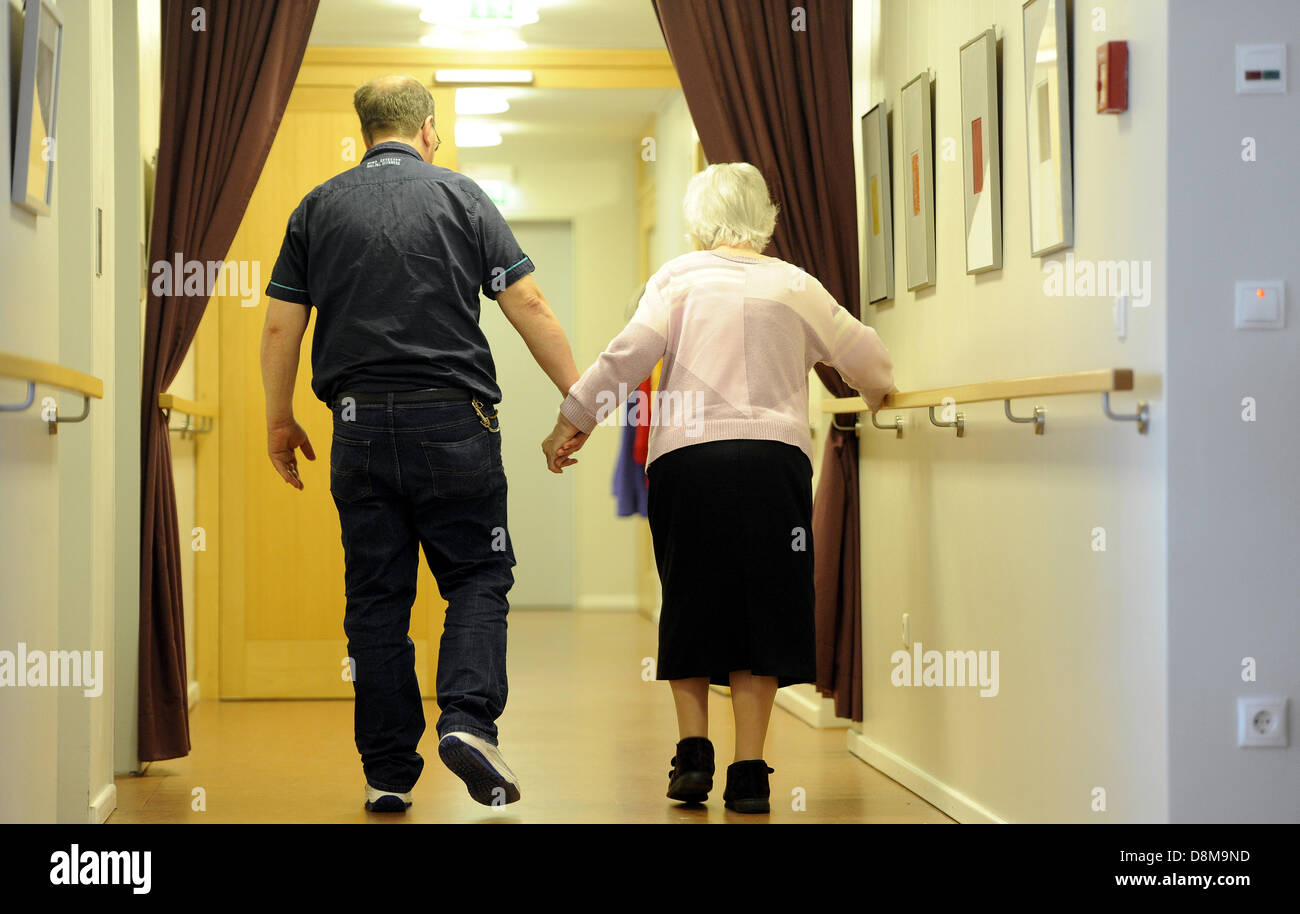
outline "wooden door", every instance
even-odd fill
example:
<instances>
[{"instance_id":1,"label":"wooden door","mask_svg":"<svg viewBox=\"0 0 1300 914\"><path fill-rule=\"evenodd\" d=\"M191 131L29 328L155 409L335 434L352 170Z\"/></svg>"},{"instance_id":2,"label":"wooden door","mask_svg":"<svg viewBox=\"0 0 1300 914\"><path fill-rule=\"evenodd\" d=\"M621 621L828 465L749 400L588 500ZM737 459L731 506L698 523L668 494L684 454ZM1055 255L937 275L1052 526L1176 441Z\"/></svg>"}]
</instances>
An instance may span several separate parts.
<instances>
[{"instance_id":1,"label":"wooden door","mask_svg":"<svg viewBox=\"0 0 1300 914\"><path fill-rule=\"evenodd\" d=\"M304 195L315 186L357 163L365 151L349 91L299 86L293 94L228 260L259 264L260 282L256 307L244 307L237 296L216 297L216 364L199 373L218 387L221 412L219 446L219 693L223 699L350 698L353 693L347 670L343 552L338 515L329 492L331 413L311 392L310 352L315 312L304 339L294 399L295 416L308 433L318 459L298 461L305 490L294 490L277 477L266 455L264 398L260 374L259 347L266 311L264 291L280 249L288 217ZM445 604L422 557L417 595L409 634L415 643L417 672L424 696L432 697ZM453 97L451 91L434 91L441 145L435 164L456 168Z\"/></svg>"}]
</instances>

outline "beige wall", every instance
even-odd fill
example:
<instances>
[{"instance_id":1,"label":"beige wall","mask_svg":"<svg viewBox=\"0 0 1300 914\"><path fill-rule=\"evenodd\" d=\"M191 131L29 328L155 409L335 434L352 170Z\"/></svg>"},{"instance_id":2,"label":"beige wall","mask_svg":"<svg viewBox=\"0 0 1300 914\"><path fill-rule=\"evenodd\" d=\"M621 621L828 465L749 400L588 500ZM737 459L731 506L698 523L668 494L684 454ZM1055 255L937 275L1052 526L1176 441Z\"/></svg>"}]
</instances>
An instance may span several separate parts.
<instances>
[{"instance_id":1,"label":"beige wall","mask_svg":"<svg viewBox=\"0 0 1300 914\"><path fill-rule=\"evenodd\" d=\"M1093 31L1090 5L1075 4L1073 28L1075 259L1151 261L1154 287L1150 306L1133 310L1126 343L1112 332L1111 299L1044 296L1042 265L1065 255L1029 256L1021 5L1020 0L883 0L875 29L875 1L856 2L854 122L882 96L892 111L893 200L901 200L899 89L927 66L936 79L935 144L960 136L958 46L995 22L1001 39L1004 269L977 278L965 275L962 161L935 161L938 286L915 294L906 291L902 209L894 212L896 299L864 310L894 357L900 390L1090 369L1132 367L1141 390L1116 397L1115 408L1125 412L1139 396L1151 401L1152 425L1148 436L1102 417L1099 395L1058 397L1043 402L1048 416L1045 437L1003 418L1001 403L966 405L967 436L930 426L924 410L907 411L904 439L869 428L861 437L865 718L855 750L964 819L1087 822L1161 821L1167 817L1165 496L1166 412L1159 381L1166 364L1166 3L1160 0L1105 3L1107 31ZM904 612L910 613L912 638L931 650L999 650L1000 694L983 699L971 688L899 688L890 682ZM1094 114L1091 89L1096 46L1107 39L1127 39L1131 48L1130 113L1118 117ZM1107 552L1092 551L1094 527L1106 528ZM1106 790L1107 812L1092 812L1093 789ZM1015 403L1022 415L1035 404Z\"/></svg>"}]
</instances>

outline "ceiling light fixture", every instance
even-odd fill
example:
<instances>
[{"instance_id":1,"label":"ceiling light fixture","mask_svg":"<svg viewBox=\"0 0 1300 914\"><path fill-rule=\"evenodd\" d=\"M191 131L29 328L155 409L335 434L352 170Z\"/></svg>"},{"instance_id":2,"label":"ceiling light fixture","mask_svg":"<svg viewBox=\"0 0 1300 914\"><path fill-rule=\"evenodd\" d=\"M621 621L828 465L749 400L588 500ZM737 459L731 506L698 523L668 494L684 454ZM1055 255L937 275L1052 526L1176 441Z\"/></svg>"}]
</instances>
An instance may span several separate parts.
<instances>
[{"instance_id":1,"label":"ceiling light fixture","mask_svg":"<svg viewBox=\"0 0 1300 914\"><path fill-rule=\"evenodd\" d=\"M496 146L502 144L502 137L499 131L488 125L480 122L457 119L455 126L455 140L457 148L486 147Z\"/></svg>"},{"instance_id":2,"label":"ceiling light fixture","mask_svg":"<svg viewBox=\"0 0 1300 914\"><path fill-rule=\"evenodd\" d=\"M439 69L434 74L435 82L442 84L495 84L532 85L534 78L533 70L497 69Z\"/></svg>"},{"instance_id":3,"label":"ceiling light fixture","mask_svg":"<svg viewBox=\"0 0 1300 914\"><path fill-rule=\"evenodd\" d=\"M500 89L486 88L460 88L455 91L455 111L457 115L487 115L503 113L509 110L510 105L504 93Z\"/></svg>"},{"instance_id":4,"label":"ceiling light fixture","mask_svg":"<svg viewBox=\"0 0 1300 914\"><path fill-rule=\"evenodd\" d=\"M439 25L434 27L420 39L420 44L426 47L456 49L481 50L516 50L526 48L526 44L519 36L518 31L513 29L499 29L488 31L476 31L468 32L453 28Z\"/></svg>"},{"instance_id":5,"label":"ceiling light fixture","mask_svg":"<svg viewBox=\"0 0 1300 914\"><path fill-rule=\"evenodd\" d=\"M516 28L535 23L539 20L536 0L439 0L439 2L425 4L419 16L421 21L435 25L443 25L465 30Z\"/></svg>"}]
</instances>

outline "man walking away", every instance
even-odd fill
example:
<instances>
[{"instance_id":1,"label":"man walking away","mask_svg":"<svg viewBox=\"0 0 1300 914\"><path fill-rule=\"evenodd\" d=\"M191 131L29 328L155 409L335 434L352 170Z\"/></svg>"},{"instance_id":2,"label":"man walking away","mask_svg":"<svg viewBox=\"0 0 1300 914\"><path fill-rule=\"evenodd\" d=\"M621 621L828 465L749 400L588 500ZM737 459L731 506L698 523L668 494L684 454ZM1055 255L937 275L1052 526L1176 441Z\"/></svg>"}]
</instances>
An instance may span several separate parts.
<instances>
[{"instance_id":1,"label":"man walking away","mask_svg":"<svg viewBox=\"0 0 1300 914\"><path fill-rule=\"evenodd\" d=\"M479 323L479 290L497 303L562 396L579 378L567 338L530 273L535 269L494 205L471 179L431 163L439 144L432 94L414 77L391 76L375 80L356 91L354 102L368 150L359 164L312 190L294 210L267 291L269 303L261 356L266 401L269 457L286 482L301 490L295 450L315 460L311 444L293 415L292 399L300 346L312 306L318 310L312 348L312 390L333 412L330 487L340 518L345 559L345 620L355 695L355 737L366 779L366 809L378 812L404 812L424 763L416 747L426 727L409 631L421 547L448 605L437 670L439 755L480 804L500 805L520 799L519 782L500 755L496 722L507 702L506 617L515 561L507 531L506 486L495 405L501 400L491 353Z\"/></svg>"}]
</instances>

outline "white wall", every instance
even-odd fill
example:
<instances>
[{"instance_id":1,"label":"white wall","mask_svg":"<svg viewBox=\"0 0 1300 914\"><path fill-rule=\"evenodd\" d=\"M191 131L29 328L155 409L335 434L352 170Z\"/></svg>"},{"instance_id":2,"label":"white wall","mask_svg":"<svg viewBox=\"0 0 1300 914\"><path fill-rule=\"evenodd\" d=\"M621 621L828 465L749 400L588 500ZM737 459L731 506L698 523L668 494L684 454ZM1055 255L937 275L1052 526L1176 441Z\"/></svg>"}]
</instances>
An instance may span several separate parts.
<instances>
[{"instance_id":1,"label":"white wall","mask_svg":"<svg viewBox=\"0 0 1300 914\"><path fill-rule=\"evenodd\" d=\"M56 649L59 639L60 535L59 457L68 448L85 447L86 436L49 435L36 407L22 414L0 414L0 523L0 641L0 650L16 651L19 641L40 650ZM0 219L0 274L7 279L0 287L0 339L6 352L53 362L60 360L58 247L61 215L59 189L55 187L56 208L50 217L36 217L8 202L8 186L12 171L12 124L8 114L0 120L0 156L5 192ZM0 810L0 822L54 821L56 813L58 689L13 689L5 687L0 694ZM22 43L21 3L8 0L0 11L0 45L8 54L0 69L0 99L10 100ZM23 401L26 384L0 379L0 396L6 404ZM38 388L38 398L49 392Z\"/></svg>"},{"instance_id":2,"label":"white wall","mask_svg":"<svg viewBox=\"0 0 1300 914\"><path fill-rule=\"evenodd\" d=\"M115 190L112 229L116 237L114 293L116 304L113 329L114 367L120 407L114 413L114 532L112 548L116 568L114 634L115 663L113 769L119 773L137 770L140 493L140 401L143 318L142 294L144 257L143 150L153 151L157 143L160 103L160 14L157 0L112 3L114 55L113 133Z\"/></svg>"},{"instance_id":3,"label":"white wall","mask_svg":"<svg viewBox=\"0 0 1300 914\"><path fill-rule=\"evenodd\" d=\"M1130 367L1138 373L1139 391L1115 396L1115 408L1124 412L1140 397L1151 401L1151 433L1103 418L1099 395L1050 398L1045 437L1003 418L1001 403L966 405L967 437L930 426L924 410L906 411L904 439L868 428L861 437L865 718L854 750L963 819L1088 822L1161 821L1167 817L1165 504L1164 472L1169 421L1160 384L1166 361L1165 323L1168 280L1165 227L1167 4L1162 0L1109 0L1104 33L1092 30L1091 4L1073 5L1075 259L1150 261L1155 284L1149 307L1132 312L1127 343L1112 332L1111 299L1044 296L1042 265L1065 255L1035 258L1029 254L1021 0L882 0L875 29L875 0L858 0L854 48L859 64L854 94L854 122L882 96L891 109L896 299L885 306L864 305L864 313L892 352L900 390L1100 368ZM927 66L936 78L935 144L961 136L958 47L993 23L1001 40L1001 121L1005 267L980 277L965 275L962 161L935 160L938 286L915 294L906 291L899 102L900 87ZM987 699L971 688L902 688L891 685L891 654L902 647L901 615L909 612L913 639L931 650L999 650L1000 693ZM1099 41L1125 38L1131 51L1130 110L1122 116L1094 114L1092 66ZM1107 551L1092 550L1094 527L1106 528ZM1093 789L1106 790L1106 812L1092 811ZM1014 403L1022 415L1036 404Z\"/></svg>"},{"instance_id":4,"label":"white wall","mask_svg":"<svg viewBox=\"0 0 1300 914\"><path fill-rule=\"evenodd\" d=\"M1300 8L1293 0L1225 4L1203 0L1170 3L1169 147L1177 152L1169 165L1169 365L1169 811L1172 821L1300 822L1300 751L1295 704L1300 698L1300 636L1295 595L1300 592L1300 478L1296 463L1300 439L1293 403L1300 386L1297 327L1300 313L1300 274L1296 230L1300 199L1296 168L1300 137ZM1234 44L1289 41L1289 92L1283 95L1237 96L1233 78ZM1290 312L1284 331L1234 331L1232 287L1236 280L1284 279ZM1291 698L1289 748L1237 748L1236 698L1255 696ZM1258 144L1255 162L1241 160L1242 140L1250 136ZM1249 656L1257 665L1257 681L1243 682L1241 664ZM1257 421L1242 422L1244 397L1257 401Z\"/></svg>"},{"instance_id":5,"label":"white wall","mask_svg":"<svg viewBox=\"0 0 1300 914\"><path fill-rule=\"evenodd\" d=\"M656 198L655 231L651 254L651 273L670 260L691 250L691 244L685 238L686 226L682 206L686 188L693 173L694 137L692 120L683 94L675 89L657 112L655 120L656 157L653 164Z\"/></svg>"},{"instance_id":6,"label":"white wall","mask_svg":"<svg viewBox=\"0 0 1300 914\"><path fill-rule=\"evenodd\" d=\"M100 821L113 809L114 645L118 579L139 574L131 561L122 576L114 534L119 516L116 441L119 408L129 409L137 396L139 369L119 373L115 334L114 51L113 8L108 0L64 7L64 42L57 131L55 192L52 216L37 218L8 203L0 227L3 272L7 279L0 304L0 337L7 352L66 365L103 379L106 398L93 404L88 421L64 425L51 437L40 418L39 399L53 395L65 417L81 412L79 396L38 386L38 407L0 418L0 499L7 507L0 521L0 579L6 581L0 618L0 649L14 652L21 641L30 649L102 652L101 694L89 698L78 687L6 688L0 694L0 821ZM0 29L9 58L0 71L0 96L9 97L22 32L16 4L6 3ZM105 211L102 274L95 276L95 208ZM9 119L4 118L0 137L6 178L11 173ZM26 387L20 381L2 381L0 397L9 403ZM138 463L123 469L138 477Z\"/></svg>"},{"instance_id":7,"label":"white wall","mask_svg":"<svg viewBox=\"0 0 1300 914\"><path fill-rule=\"evenodd\" d=\"M639 138L622 141L531 143L527 158L511 159L491 150L460 149L460 170L470 172L477 166L505 163L514 166L515 205L502 208L506 219L571 220L574 258L576 331L570 337L579 371L586 369L625 324L624 306L637 287L636 172ZM630 519L616 518L610 486L619 440L616 428L594 434L579 456L580 464L574 468L576 531L575 607L593 609L635 609L635 527ZM557 415L561 397L551 389L553 407ZM538 385L550 385L539 368L536 373Z\"/></svg>"}]
</instances>

